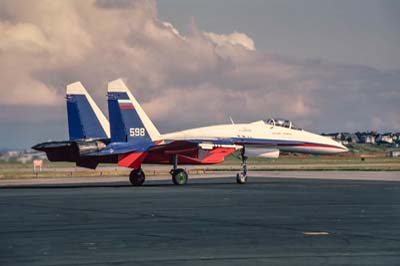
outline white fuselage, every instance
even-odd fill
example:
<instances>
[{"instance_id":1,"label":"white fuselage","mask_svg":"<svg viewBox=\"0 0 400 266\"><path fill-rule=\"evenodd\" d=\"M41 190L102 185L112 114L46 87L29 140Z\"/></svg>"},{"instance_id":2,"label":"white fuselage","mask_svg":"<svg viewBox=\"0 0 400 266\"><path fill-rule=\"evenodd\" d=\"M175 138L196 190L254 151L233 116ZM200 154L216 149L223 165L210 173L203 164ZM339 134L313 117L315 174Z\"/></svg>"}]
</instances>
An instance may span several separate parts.
<instances>
[{"instance_id":1,"label":"white fuselage","mask_svg":"<svg viewBox=\"0 0 400 266\"><path fill-rule=\"evenodd\" d=\"M260 154L269 149L278 149L282 151L315 154L333 154L347 152L348 150L345 146L329 138L313 133L302 130L267 124L262 120L257 122L242 124L227 124L204 127L185 130L162 135L161 138L164 140L203 140L204 142L227 141L231 144L238 145L250 150L260 149Z\"/></svg>"}]
</instances>

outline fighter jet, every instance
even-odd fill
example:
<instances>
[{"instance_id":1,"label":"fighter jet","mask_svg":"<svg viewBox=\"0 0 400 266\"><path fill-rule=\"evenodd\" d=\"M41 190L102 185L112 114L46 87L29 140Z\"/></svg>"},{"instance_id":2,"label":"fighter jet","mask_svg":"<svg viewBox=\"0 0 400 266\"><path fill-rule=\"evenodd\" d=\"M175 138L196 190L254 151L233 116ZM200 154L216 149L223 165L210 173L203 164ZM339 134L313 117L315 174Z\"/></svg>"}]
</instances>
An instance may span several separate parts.
<instances>
[{"instance_id":1,"label":"fighter jet","mask_svg":"<svg viewBox=\"0 0 400 266\"><path fill-rule=\"evenodd\" d=\"M303 130L288 120L272 118L267 120L261 120L250 123L233 123L196 128L165 134L160 133L122 80L118 79L108 83L108 103L110 135L107 134L105 118L88 94L79 83L69 85L71 89L67 91L67 107L69 98L77 99L77 95L83 95L82 99L88 99L89 104L84 100L73 105L75 109L68 107L68 117L70 137L70 141L41 143L32 148L46 152L50 161L75 161L78 166L95 168L99 162L115 162L120 166L132 168L129 178L132 185L139 186L145 182L145 174L142 168L142 164L150 163L155 164L171 164L172 168L170 172L174 185L185 185L188 181L188 174L186 170L177 166L184 164L215 164L223 162L226 156L233 154L238 156L242 162L242 169L236 176L236 183L243 184L247 182L247 159L249 155L254 156L268 157L272 153L277 155L281 151L311 154L334 154L348 152L347 148L341 144L329 138ZM63 147L54 150L53 146L59 147ZM91 112L91 118L87 117Z\"/></svg>"}]
</instances>

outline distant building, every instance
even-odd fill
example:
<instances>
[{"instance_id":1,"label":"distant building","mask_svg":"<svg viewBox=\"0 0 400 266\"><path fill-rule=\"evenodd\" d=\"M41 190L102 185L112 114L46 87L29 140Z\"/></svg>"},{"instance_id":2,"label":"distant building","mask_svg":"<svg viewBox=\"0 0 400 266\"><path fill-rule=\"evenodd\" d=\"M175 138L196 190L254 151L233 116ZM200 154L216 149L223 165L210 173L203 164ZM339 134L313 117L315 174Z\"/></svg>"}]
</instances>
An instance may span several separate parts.
<instances>
[{"instance_id":1,"label":"distant building","mask_svg":"<svg viewBox=\"0 0 400 266\"><path fill-rule=\"evenodd\" d=\"M342 132L332 133L322 133L322 135L330 138L336 141L343 143L356 143L377 144L390 144L396 147L400 147L400 132L389 132L380 134L376 131L367 131L361 132L359 131L355 133Z\"/></svg>"},{"instance_id":2,"label":"distant building","mask_svg":"<svg viewBox=\"0 0 400 266\"><path fill-rule=\"evenodd\" d=\"M395 150L397 151L391 151L390 153L390 157L400 157L400 150Z\"/></svg>"},{"instance_id":3,"label":"distant building","mask_svg":"<svg viewBox=\"0 0 400 266\"><path fill-rule=\"evenodd\" d=\"M360 141L357 135L355 134L351 134L347 139L348 142L351 143L359 143Z\"/></svg>"},{"instance_id":4,"label":"distant building","mask_svg":"<svg viewBox=\"0 0 400 266\"><path fill-rule=\"evenodd\" d=\"M30 162L35 159L40 159L45 160L46 158L46 154L42 152L38 152L30 150L10 150L8 151L0 152L0 161L5 162L18 162L25 163Z\"/></svg>"},{"instance_id":5,"label":"distant building","mask_svg":"<svg viewBox=\"0 0 400 266\"><path fill-rule=\"evenodd\" d=\"M382 143L386 143L391 144L393 143L393 139L391 135L386 135L386 134L384 135L380 135L376 138L376 142Z\"/></svg>"},{"instance_id":6,"label":"distant building","mask_svg":"<svg viewBox=\"0 0 400 266\"><path fill-rule=\"evenodd\" d=\"M375 137L371 135L361 135L360 140L361 143L364 143L375 144Z\"/></svg>"}]
</instances>

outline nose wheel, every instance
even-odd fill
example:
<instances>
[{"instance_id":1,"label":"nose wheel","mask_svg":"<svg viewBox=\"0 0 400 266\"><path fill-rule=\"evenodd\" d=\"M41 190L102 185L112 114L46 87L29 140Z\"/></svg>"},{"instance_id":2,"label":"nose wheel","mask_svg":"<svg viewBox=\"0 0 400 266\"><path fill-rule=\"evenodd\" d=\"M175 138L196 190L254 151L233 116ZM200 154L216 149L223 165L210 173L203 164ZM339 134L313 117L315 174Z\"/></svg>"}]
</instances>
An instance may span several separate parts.
<instances>
[{"instance_id":1,"label":"nose wheel","mask_svg":"<svg viewBox=\"0 0 400 266\"><path fill-rule=\"evenodd\" d=\"M142 169L140 168L138 169L132 170L129 176L129 179L132 185L135 186L140 186L144 183L145 179L145 175Z\"/></svg>"},{"instance_id":2,"label":"nose wheel","mask_svg":"<svg viewBox=\"0 0 400 266\"><path fill-rule=\"evenodd\" d=\"M248 157L244 155L245 153L244 147L241 152L240 159L241 157L242 162L241 167L242 165L242 171L238 173L237 172L236 178L236 182L239 184L245 184L247 181L247 161Z\"/></svg>"}]
</instances>

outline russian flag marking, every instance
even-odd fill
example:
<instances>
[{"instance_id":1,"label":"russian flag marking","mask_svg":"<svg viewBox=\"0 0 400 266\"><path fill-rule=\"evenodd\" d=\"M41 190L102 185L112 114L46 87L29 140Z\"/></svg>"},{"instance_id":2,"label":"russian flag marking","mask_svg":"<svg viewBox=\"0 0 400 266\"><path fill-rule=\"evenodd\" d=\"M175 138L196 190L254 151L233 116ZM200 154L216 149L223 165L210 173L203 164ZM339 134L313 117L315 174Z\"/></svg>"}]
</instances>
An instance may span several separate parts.
<instances>
[{"instance_id":1,"label":"russian flag marking","mask_svg":"<svg viewBox=\"0 0 400 266\"><path fill-rule=\"evenodd\" d=\"M130 100L126 100L120 99L118 101L120 109L134 109L134 107Z\"/></svg>"}]
</instances>

